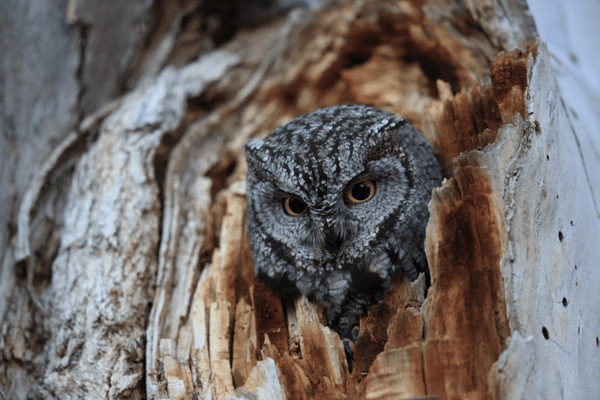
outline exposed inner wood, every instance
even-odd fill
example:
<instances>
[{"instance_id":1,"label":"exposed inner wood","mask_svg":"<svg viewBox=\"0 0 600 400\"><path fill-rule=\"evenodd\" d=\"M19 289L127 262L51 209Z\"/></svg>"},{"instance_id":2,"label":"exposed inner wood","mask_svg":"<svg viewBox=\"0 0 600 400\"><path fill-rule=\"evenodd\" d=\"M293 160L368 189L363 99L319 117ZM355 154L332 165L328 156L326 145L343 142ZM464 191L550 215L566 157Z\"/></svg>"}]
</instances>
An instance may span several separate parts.
<instances>
[{"instance_id":1,"label":"exposed inner wood","mask_svg":"<svg viewBox=\"0 0 600 400\"><path fill-rule=\"evenodd\" d=\"M361 320L360 336L354 346L354 370L349 373L341 340L325 326L318 309L304 299L284 301L254 279L245 230L245 207L242 189L216 196L211 219L215 250L208 281L199 281L196 292L207 290L201 298L210 330L194 324L193 335L204 335L210 347L210 361L204 356L191 359L202 364L197 371L212 370L216 397L225 397L237 388L251 390L251 374L271 358L275 363L286 398L397 398L432 395L448 398L467 395L484 398L488 392L488 372L506 345L509 332L499 263L505 248L503 216L498 214L486 175L473 164L468 152L495 142L497 129L516 113L524 115L524 94L527 86L528 54L514 53L500 55L491 63L491 84L476 83L467 70L485 71L460 45L423 20L421 13L412 8L400 17L382 12L374 23L358 18L330 53L308 63L286 83L268 87L259 94L267 109L285 119L316 108L345 102L368 104L406 116L429 137L449 178L433 195L426 247L430 264L431 286L427 289L424 275L413 283L398 279L392 292ZM220 161L209 173L223 181L233 161ZM260 129L262 136L283 121L274 119ZM229 181L243 179L243 169L235 168Z\"/></svg>"}]
</instances>

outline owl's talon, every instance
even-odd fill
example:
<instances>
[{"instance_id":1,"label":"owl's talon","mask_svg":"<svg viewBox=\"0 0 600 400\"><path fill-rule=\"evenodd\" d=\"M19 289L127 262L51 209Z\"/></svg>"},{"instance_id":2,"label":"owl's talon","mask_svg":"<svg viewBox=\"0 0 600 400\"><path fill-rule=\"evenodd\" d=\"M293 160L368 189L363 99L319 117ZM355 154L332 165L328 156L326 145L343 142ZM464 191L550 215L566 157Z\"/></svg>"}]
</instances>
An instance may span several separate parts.
<instances>
[{"instance_id":1,"label":"owl's talon","mask_svg":"<svg viewBox=\"0 0 600 400\"><path fill-rule=\"evenodd\" d=\"M344 347L344 349L348 365L349 371L350 372L352 372L354 365L354 356L353 352L354 342L347 338L345 338L342 340Z\"/></svg>"},{"instance_id":2,"label":"owl's talon","mask_svg":"<svg viewBox=\"0 0 600 400\"><path fill-rule=\"evenodd\" d=\"M352 328L351 333L351 338L352 342L356 342L358 338L360 331L360 326L358 325L356 325Z\"/></svg>"}]
</instances>

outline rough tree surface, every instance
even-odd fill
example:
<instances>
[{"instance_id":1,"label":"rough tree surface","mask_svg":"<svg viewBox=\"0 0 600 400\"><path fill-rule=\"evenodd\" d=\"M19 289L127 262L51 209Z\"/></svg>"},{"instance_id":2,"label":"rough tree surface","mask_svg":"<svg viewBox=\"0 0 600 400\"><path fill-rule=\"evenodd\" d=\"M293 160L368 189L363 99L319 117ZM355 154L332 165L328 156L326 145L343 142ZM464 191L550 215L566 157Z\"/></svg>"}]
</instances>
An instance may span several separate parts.
<instances>
[{"instance_id":1,"label":"rough tree surface","mask_svg":"<svg viewBox=\"0 0 600 400\"><path fill-rule=\"evenodd\" d=\"M0 3L0 284L0 398L29 399L355 399L441 398L448 399L594 398L600 389L597 373L600 369L600 247L593 242L600 234L600 108L600 100L540 38L531 14L524 0L301 1L242 2L234 1L129 2L72 0L10 1ZM304 298L282 300L255 279L246 230L244 144L303 113L338 104L366 104L407 117L433 145L448 178L433 193L425 244L432 280L396 281L393 291L363 319L350 371L339 336L325 327L321 310Z\"/></svg>"}]
</instances>

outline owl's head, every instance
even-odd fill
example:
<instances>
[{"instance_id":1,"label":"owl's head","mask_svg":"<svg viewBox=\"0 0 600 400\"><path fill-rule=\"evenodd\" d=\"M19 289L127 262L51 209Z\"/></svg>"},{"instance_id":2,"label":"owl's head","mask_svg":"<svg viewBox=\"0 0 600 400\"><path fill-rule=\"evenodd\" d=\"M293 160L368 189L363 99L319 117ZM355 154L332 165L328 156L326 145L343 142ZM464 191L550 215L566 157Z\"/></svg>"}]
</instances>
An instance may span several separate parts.
<instances>
[{"instance_id":1,"label":"owl's head","mask_svg":"<svg viewBox=\"0 0 600 400\"><path fill-rule=\"evenodd\" d=\"M250 239L257 276L279 292L297 291L315 298L326 305L341 305L350 291L373 293L372 285L389 285L390 278L397 273L416 274L419 263L423 264L422 250L425 224L427 220L427 205L432 189L441 179L440 171L430 146L419 133L403 119L384 111L364 106L335 106L301 116L276 129L263 140L252 140L246 145L245 152L248 166L247 191ZM420 252L413 251L415 241L420 243Z\"/></svg>"}]
</instances>

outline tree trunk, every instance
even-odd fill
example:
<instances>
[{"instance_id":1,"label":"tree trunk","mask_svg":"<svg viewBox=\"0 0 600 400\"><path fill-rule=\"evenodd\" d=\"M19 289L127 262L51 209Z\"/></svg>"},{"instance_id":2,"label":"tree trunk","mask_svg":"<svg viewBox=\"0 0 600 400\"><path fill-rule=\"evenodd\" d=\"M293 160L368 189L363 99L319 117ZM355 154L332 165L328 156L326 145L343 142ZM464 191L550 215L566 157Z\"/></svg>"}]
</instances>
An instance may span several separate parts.
<instances>
[{"instance_id":1,"label":"tree trunk","mask_svg":"<svg viewBox=\"0 0 600 400\"><path fill-rule=\"evenodd\" d=\"M535 25L524 1L332 1L212 2L200 1L127 3L47 0L29 5L11 0L0 5L2 48L0 146L1 151L0 306L0 398L168 399L211 398L308 399L448 399L593 398L600 390L595 371L600 370L599 248L593 242L600 234L600 164L597 133L600 123L597 94L579 84L538 39ZM432 280L396 281L393 292L362 319L351 371L338 335L324 325L320 309L305 298L281 299L255 279L246 232L244 144L301 114L329 105L366 104L405 116L431 141L448 178L433 193L425 245Z\"/></svg>"}]
</instances>

